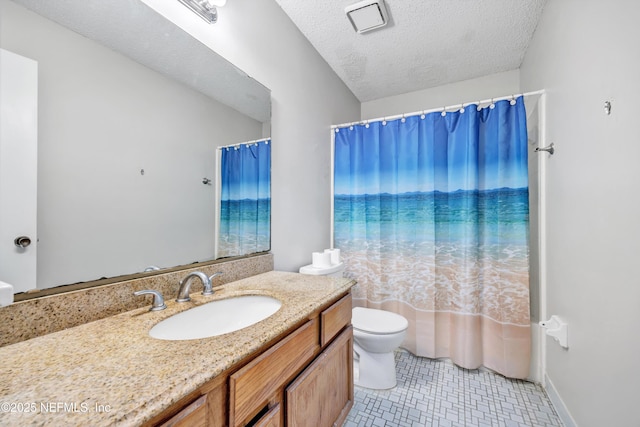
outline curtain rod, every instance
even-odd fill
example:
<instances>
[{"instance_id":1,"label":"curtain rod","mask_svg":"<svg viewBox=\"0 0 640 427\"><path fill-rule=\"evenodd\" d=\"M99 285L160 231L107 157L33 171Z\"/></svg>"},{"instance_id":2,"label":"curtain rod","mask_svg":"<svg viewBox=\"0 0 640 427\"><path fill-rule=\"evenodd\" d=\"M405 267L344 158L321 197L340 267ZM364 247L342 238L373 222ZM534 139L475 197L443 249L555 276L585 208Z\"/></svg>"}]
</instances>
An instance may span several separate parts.
<instances>
[{"instance_id":1,"label":"curtain rod","mask_svg":"<svg viewBox=\"0 0 640 427\"><path fill-rule=\"evenodd\" d=\"M216 147L221 150L221 149L239 146L244 145L249 145L265 141L270 141L271 139L272 138L269 137L265 138L244 142L240 143L232 144L224 146Z\"/></svg>"},{"instance_id":2,"label":"curtain rod","mask_svg":"<svg viewBox=\"0 0 640 427\"><path fill-rule=\"evenodd\" d=\"M330 129L342 128L359 124L363 124L380 121L392 120L436 112L441 112L449 110L456 110L471 105L475 104L479 105L487 103L491 104L497 101L513 99L522 96L524 97L543 94L546 90L540 90L518 94L509 95L487 99L479 101L474 101L456 104L448 106L402 114L371 119L361 120L355 122L339 124L340 125L332 125Z\"/></svg>"}]
</instances>

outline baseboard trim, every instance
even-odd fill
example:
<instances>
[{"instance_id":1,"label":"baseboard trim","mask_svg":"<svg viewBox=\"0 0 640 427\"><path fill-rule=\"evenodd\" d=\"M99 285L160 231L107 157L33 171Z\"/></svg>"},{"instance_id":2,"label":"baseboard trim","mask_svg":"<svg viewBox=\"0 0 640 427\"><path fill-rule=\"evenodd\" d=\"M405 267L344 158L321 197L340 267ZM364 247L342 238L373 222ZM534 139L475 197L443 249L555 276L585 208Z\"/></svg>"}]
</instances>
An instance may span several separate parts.
<instances>
[{"instance_id":1,"label":"baseboard trim","mask_svg":"<svg viewBox=\"0 0 640 427\"><path fill-rule=\"evenodd\" d=\"M566 406L560 397L553 383L545 373L545 389L549 398L555 409L560 419L565 427L578 427L575 421L570 414Z\"/></svg>"}]
</instances>

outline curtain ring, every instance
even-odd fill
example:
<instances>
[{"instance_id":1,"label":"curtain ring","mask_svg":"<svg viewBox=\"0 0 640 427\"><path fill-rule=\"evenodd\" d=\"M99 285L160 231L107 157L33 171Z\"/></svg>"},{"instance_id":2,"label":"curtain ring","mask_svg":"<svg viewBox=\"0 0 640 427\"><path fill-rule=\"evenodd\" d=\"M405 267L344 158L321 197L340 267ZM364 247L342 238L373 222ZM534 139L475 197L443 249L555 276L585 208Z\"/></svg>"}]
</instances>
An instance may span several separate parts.
<instances>
[{"instance_id":1,"label":"curtain ring","mask_svg":"<svg viewBox=\"0 0 640 427\"><path fill-rule=\"evenodd\" d=\"M510 102L511 107L512 106L516 105L516 102L515 95L512 95Z\"/></svg>"},{"instance_id":2,"label":"curtain ring","mask_svg":"<svg viewBox=\"0 0 640 427\"><path fill-rule=\"evenodd\" d=\"M495 107L494 99L492 97L491 99L491 104L489 106L490 109L494 109Z\"/></svg>"},{"instance_id":3,"label":"curtain ring","mask_svg":"<svg viewBox=\"0 0 640 427\"><path fill-rule=\"evenodd\" d=\"M460 110L459 111L460 113L464 113L465 111L464 104L461 104Z\"/></svg>"},{"instance_id":4,"label":"curtain ring","mask_svg":"<svg viewBox=\"0 0 640 427\"><path fill-rule=\"evenodd\" d=\"M403 114L402 113L401 123L405 123L406 121L405 115Z\"/></svg>"},{"instance_id":5,"label":"curtain ring","mask_svg":"<svg viewBox=\"0 0 640 427\"><path fill-rule=\"evenodd\" d=\"M421 115L420 117L421 119L425 119L426 115L424 110L423 110Z\"/></svg>"},{"instance_id":6,"label":"curtain ring","mask_svg":"<svg viewBox=\"0 0 640 427\"><path fill-rule=\"evenodd\" d=\"M444 117L446 116L446 107L443 107L443 111L441 112L441 116Z\"/></svg>"}]
</instances>

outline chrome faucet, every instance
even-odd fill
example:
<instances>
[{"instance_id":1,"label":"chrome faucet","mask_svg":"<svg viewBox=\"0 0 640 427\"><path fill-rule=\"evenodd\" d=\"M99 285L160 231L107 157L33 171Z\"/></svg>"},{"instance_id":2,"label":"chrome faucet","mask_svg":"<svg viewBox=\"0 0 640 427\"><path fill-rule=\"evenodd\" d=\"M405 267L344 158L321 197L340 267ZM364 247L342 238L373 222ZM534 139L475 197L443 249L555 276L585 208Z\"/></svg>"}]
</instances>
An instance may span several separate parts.
<instances>
[{"instance_id":1,"label":"chrome faucet","mask_svg":"<svg viewBox=\"0 0 640 427\"><path fill-rule=\"evenodd\" d=\"M207 277L207 275L201 272L190 272L185 278L180 281L180 285L177 298L176 299L177 302L186 302L190 301L189 293L191 280L192 278L196 277L200 279L203 285L202 295L212 295L214 293L211 280L215 277L222 274L221 272L214 273L211 277Z\"/></svg>"}]
</instances>

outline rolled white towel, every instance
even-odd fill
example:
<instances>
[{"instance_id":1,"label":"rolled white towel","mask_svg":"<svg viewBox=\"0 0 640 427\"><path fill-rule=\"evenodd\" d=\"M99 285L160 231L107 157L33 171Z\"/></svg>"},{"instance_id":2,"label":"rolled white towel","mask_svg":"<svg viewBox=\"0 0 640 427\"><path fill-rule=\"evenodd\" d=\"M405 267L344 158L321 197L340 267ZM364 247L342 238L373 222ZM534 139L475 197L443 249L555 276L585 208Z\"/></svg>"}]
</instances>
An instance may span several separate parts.
<instances>
[{"instance_id":1,"label":"rolled white towel","mask_svg":"<svg viewBox=\"0 0 640 427\"><path fill-rule=\"evenodd\" d=\"M330 267L331 265L331 254L326 252L313 252L312 257L312 263L313 267L319 268L323 268Z\"/></svg>"},{"instance_id":2,"label":"rolled white towel","mask_svg":"<svg viewBox=\"0 0 640 427\"><path fill-rule=\"evenodd\" d=\"M7 306L12 304L14 300L14 287L7 283L0 281L0 306Z\"/></svg>"},{"instance_id":3,"label":"rolled white towel","mask_svg":"<svg viewBox=\"0 0 640 427\"><path fill-rule=\"evenodd\" d=\"M340 249L335 248L333 249L325 249L324 253L330 253L331 257L331 263L332 265L336 265L340 263Z\"/></svg>"}]
</instances>

